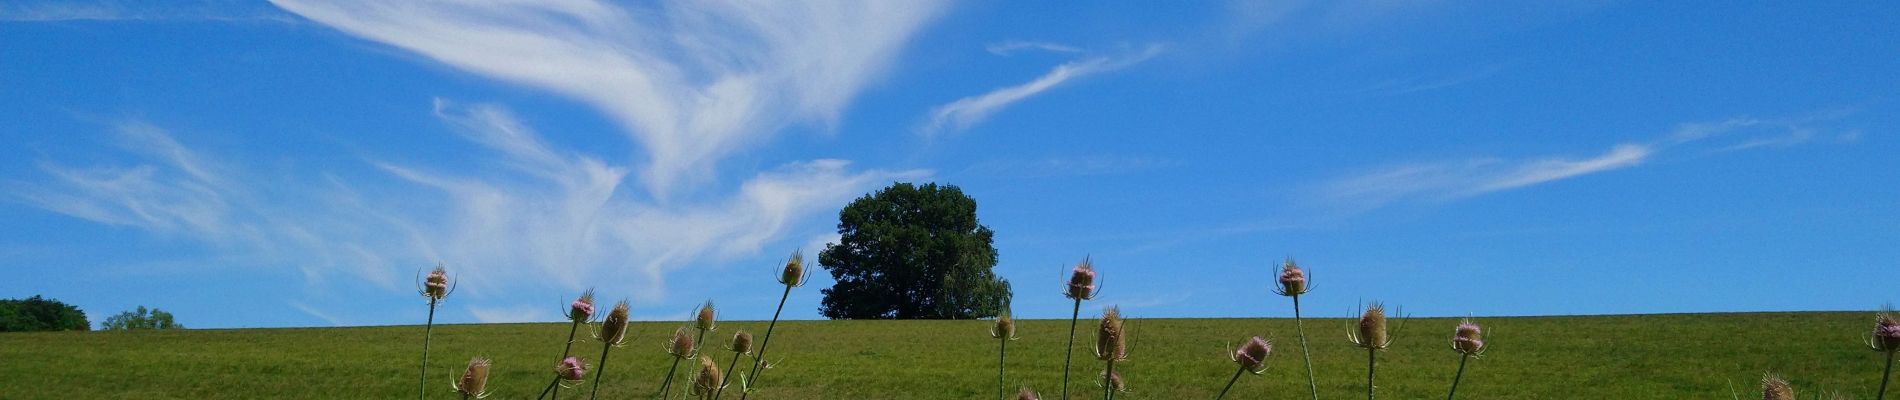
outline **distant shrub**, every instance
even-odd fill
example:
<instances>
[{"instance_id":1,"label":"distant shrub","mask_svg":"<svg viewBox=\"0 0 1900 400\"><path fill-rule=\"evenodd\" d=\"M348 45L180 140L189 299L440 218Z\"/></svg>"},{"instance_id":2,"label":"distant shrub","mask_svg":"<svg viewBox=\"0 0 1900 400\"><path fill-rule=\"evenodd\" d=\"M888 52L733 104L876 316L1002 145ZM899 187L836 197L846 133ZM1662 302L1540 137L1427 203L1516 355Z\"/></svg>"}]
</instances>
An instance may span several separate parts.
<instances>
[{"instance_id":1,"label":"distant shrub","mask_svg":"<svg viewBox=\"0 0 1900 400\"><path fill-rule=\"evenodd\" d=\"M105 320L103 330L114 331L157 330L176 329L185 329L184 325L176 323L172 314L156 308L148 309L142 305L131 311L126 311L114 316L109 317Z\"/></svg>"},{"instance_id":2,"label":"distant shrub","mask_svg":"<svg viewBox=\"0 0 1900 400\"><path fill-rule=\"evenodd\" d=\"M90 331L90 324L83 311L74 306L36 295L26 299L0 299L0 332L59 331L75 330L80 331Z\"/></svg>"}]
</instances>

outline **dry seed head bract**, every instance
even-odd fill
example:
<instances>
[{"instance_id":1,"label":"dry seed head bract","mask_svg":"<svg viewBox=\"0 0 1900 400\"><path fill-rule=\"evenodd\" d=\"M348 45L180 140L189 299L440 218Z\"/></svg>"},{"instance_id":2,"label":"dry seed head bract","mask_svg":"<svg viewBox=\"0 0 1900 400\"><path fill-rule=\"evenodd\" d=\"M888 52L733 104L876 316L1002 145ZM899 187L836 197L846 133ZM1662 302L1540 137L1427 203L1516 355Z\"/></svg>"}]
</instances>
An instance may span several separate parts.
<instances>
[{"instance_id":1,"label":"dry seed head bract","mask_svg":"<svg viewBox=\"0 0 1900 400\"><path fill-rule=\"evenodd\" d=\"M1267 369L1265 363L1266 359L1272 352L1272 342L1259 336L1253 336L1247 342L1240 346L1230 355L1230 359L1251 373L1258 375L1262 374Z\"/></svg>"},{"instance_id":2,"label":"dry seed head bract","mask_svg":"<svg viewBox=\"0 0 1900 400\"><path fill-rule=\"evenodd\" d=\"M693 382L688 394L704 399L712 399L725 385L723 374L714 361L707 357L699 357L699 367L695 373Z\"/></svg>"},{"instance_id":3,"label":"dry seed head bract","mask_svg":"<svg viewBox=\"0 0 1900 400\"><path fill-rule=\"evenodd\" d=\"M1103 372L1103 379L1097 379L1096 386L1103 387L1103 381L1107 382L1106 389L1111 389L1116 392L1121 393L1125 393L1129 392L1128 388L1122 376L1122 371L1116 371L1112 373Z\"/></svg>"},{"instance_id":4,"label":"dry seed head bract","mask_svg":"<svg viewBox=\"0 0 1900 400\"><path fill-rule=\"evenodd\" d=\"M785 263L777 278L781 284L791 287L798 287L802 286L806 283L809 271L804 264L802 257L802 250L795 250Z\"/></svg>"},{"instance_id":5,"label":"dry seed head bract","mask_svg":"<svg viewBox=\"0 0 1900 400\"><path fill-rule=\"evenodd\" d=\"M1039 400L1039 395L1027 387L1020 387L1016 400Z\"/></svg>"},{"instance_id":6,"label":"dry seed head bract","mask_svg":"<svg viewBox=\"0 0 1900 400\"><path fill-rule=\"evenodd\" d=\"M1122 361L1127 359L1128 354L1126 326L1117 306L1111 306L1106 308L1100 321L1097 333L1097 341L1095 349L1098 361Z\"/></svg>"},{"instance_id":7,"label":"dry seed head bract","mask_svg":"<svg viewBox=\"0 0 1900 400\"><path fill-rule=\"evenodd\" d=\"M668 354L680 359L685 359L694 357L697 353L697 349L695 345L693 336L688 333L688 328L683 326L676 329L671 340L668 344Z\"/></svg>"},{"instance_id":8,"label":"dry seed head bract","mask_svg":"<svg viewBox=\"0 0 1900 400\"><path fill-rule=\"evenodd\" d=\"M695 322L695 328L701 331L712 331L716 330L716 312L712 300L706 300L699 308L696 313Z\"/></svg>"},{"instance_id":9,"label":"dry seed head bract","mask_svg":"<svg viewBox=\"0 0 1900 400\"><path fill-rule=\"evenodd\" d=\"M1765 374L1762 380L1762 389L1763 393L1762 398L1765 400L1796 400L1791 387L1784 379L1772 374Z\"/></svg>"},{"instance_id":10,"label":"dry seed head bract","mask_svg":"<svg viewBox=\"0 0 1900 400\"><path fill-rule=\"evenodd\" d=\"M996 318L995 323L990 332L991 336L996 339L1009 340L1017 340L1015 325L1009 311L1005 311Z\"/></svg>"},{"instance_id":11,"label":"dry seed head bract","mask_svg":"<svg viewBox=\"0 0 1900 400\"><path fill-rule=\"evenodd\" d=\"M1100 287L1097 275L1092 265L1090 258L1087 257L1071 269L1069 278L1064 288L1064 297L1076 300L1092 300L1100 293Z\"/></svg>"},{"instance_id":12,"label":"dry seed head bract","mask_svg":"<svg viewBox=\"0 0 1900 400\"><path fill-rule=\"evenodd\" d=\"M731 340L727 350L741 354L750 354L752 346L753 339L750 333L741 330L736 332Z\"/></svg>"},{"instance_id":13,"label":"dry seed head bract","mask_svg":"<svg viewBox=\"0 0 1900 400\"><path fill-rule=\"evenodd\" d=\"M485 398L488 394L485 387L489 376L490 360L480 357L476 357L471 359L459 381L453 382L451 387L456 392L470 397Z\"/></svg>"},{"instance_id":14,"label":"dry seed head bract","mask_svg":"<svg viewBox=\"0 0 1900 400\"><path fill-rule=\"evenodd\" d=\"M1359 347L1373 350L1386 349L1392 342L1393 332L1388 332L1388 322L1384 306L1378 302L1371 302L1362 313L1357 325L1355 332L1349 333L1349 341Z\"/></svg>"},{"instance_id":15,"label":"dry seed head bract","mask_svg":"<svg viewBox=\"0 0 1900 400\"><path fill-rule=\"evenodd\" d=\"M1287 257L1277 278L1275 293L1284 296L1298 296L1307 293L1310 289L1308 283L1307 273L1299 267L1293 258Z\"/></svg>"},{"instance_id":16,"label":"dry seed head bract","mask_svg":"<svg viewBox=\"0 0 1900 400\"><path fill-rule=\"evenodd\" d=\"M603 319L594 335L597 340L612 346L619 347L624 345L627 335L629 312L630 304L625 300L620 300L610 311L607 316Z\"/></svg>"}]
</instances>

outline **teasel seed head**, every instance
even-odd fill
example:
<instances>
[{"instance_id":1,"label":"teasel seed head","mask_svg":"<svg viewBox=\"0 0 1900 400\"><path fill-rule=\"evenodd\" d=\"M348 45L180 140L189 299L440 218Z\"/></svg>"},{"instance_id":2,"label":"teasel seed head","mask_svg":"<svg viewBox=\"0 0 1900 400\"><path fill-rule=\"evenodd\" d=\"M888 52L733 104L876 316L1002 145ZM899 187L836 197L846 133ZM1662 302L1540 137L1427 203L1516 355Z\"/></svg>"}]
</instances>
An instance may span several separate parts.
<instances>
[{"instance_id":1,"label":"teasel seed head","mask_svg":"<svg viewBox=\"0 0 1900 400\"><path fill-rule=\"evenodd\" d=\"M578 357L571 356L563 359L555 368L558 377L563 380L570 381L579 381L583 380L588 367L583 360Z\"/></svg>"},{"instance_id":2,"label":"teasel seed head","mask_svg":"<svg viewBox=\"0 0 1900 400\"><path fill-rule=\"evenodd\" d=\"M1763 400L1795 400L1793 390L1789 384L1781 378L1772 374L1766 374L1762 379Z\"/></svg>"},{"instance_id":3,"label":"teasel seed head","mask_svg":"<svg viewBox=\"0 0 1900 400\"><path fill-rule=\"evenodd\" d=\"M1124 393L1129 391L1120 371L1110 373L1104 372L1106 377L1107 385L1105 389L1117 392ZM1097 385L1097 386L1102 388L1103 384L1099 379Z\"/></svg>"},{"instance_id":4,"label":"teasel seed head","mask_svg":"<svg viewBox=\"0 0 1900 400\"><path fill-rule=\"evenodd\" d=\"M1096 272L1092 266L1091 258L1086 257L1072 269L1064 294L1068 298L1076 300L1092 300L1099 292L1099 286L1096 282L1097 278Z\"/></svg>"},{"instance_id":5,"label":"teasel seed head","mask_svg":"<svg viewBox=\"0 0 1900 400\"><path fill-rule=\"evenodd\" d=\"M1121 361L1127 359L1127 333L1118 306L1109 306L1103 313L1099 325L1095 350L1098 360L1105 361Z\"/></svg>"},{"instance_id":6,"label":"teasel seed head","mask_svg":"<svg viewBox=\"0 0 1900 400\"><path fill-rule=\"evenodd\" d=\"M795 250L787 260L777 279L780 283L790 287L798 287L804 285L809 272L805 267L802 257L802 250Z\"/></svg>"},{"instance_id":7,"label":"teasel seed head","mask_svg":"<svg viewBox=\"0 0 1900 400\"><path fill-rule=\"evenodd\" d=\"M1387 329L1387 320L1382 303L1373 302L1364 310L1358 323L1356 335L1349 335L1349 340L1359 347L1367 349L1384 349L1389 346L1390 340Z\"/></svg>"},{"instance_id":8,"label":"teasel seed head","mask_svg":"<svg viewBox=\"0 0 1900 400\"><path fill-rule=\"evenodd\" d=\"M696 356L696 349L693 336L689 334L686 327L678 327L668 345L668 353L673 356L680 359L686 359Z\"/></svg>"},{"instance_id":9,"label":"teasel seed head","mask_svg":"<svg viewBox=\"0 0 1900 400\"><path fill-rule=\"evenodd\" d=\"M571 303L568 312L568 316L571 321L578 322L583 322L587 321L591 318L595 311L594 302L594 292L591 288L583 292L583 294Z\"/></svg>"},{"instance_id":10,"label":"teasel seed head","mask_svg":"<svg viewBox=\"0 0 1900 400\"><path fill-rule=\"evenodd\" d=\"M1266 369L1265 361L1272 351L1272 343L1268 340L1264 339L1259 336L1253 336L1247 342L1236 349L1229 358L1243 368L1256 375L1262 374Z\"/></svg>"},{"instance_id":11,"label":"teasel seed head","mask_svg":"<svg viewBox=\"0 0 1900 400\"><path fill-rule=\"evenodd\" d=\"M727 350L740 354L749 354L752 347L753 336L749 333L742 330L735 333L728 346Z\"/></svg>"},{"instance_id":12,"label":"teasel seed head","mask_svg":"<svg viewBox=\"0 0 1900 400\"><path fill-rule=\"evenodd\" d=\"M629 322L629 303L625 300L620 300L602 321L594 337L606 344L618 347L624 345Z\"/></svg>"},{"instance_id":13,"label":"teasel seed head","mask_svg":"<svg viewBox=\"0 0 1900 400\"><path fill-rule=\"evenodd\" d=\"M716 313L714 305L711 300L707 300L701 305L697 311L695 321L695 328L701 331L709 331L716 330Z\"/></svg>"},{"instance_id":14,"label":"teasel seed head","mask_svg":"<svg viewBox=\"0 0 1900 400\"><path fill-rule=\"evenodd\" d=\"M420 292L421 295L434 301L438 301L444 298L453 290L444 266L438 263L433 269L423 280Z\"/></svg>"},{"instance_id":15,"label":"teasel seed head","mask_svg":"<svg viewBox=\"0 0 1900 400\"><path fill-rule=\"evenodd\" d=\"M1020 387L1016 400L1039 400L1039 395L1027 387Z\"/></svg>"},{"instance_id":16,"label":"teasel seed head","mask_svg":"<svg viewBox=\"0 0 1900 400\"><path fill-rule=\"evenodd\" d=\"M1870 335L1868 343L1871 349L1882 352L1893 352L1900 351L1900 319L1888 306L1876 315L1876 324Z\"/></svg>"},{"instance_id":17,"label":"teasel seed head","mask_svg":"<svg viewBox=\"0 0 1900 400\"><path fill-rule=\"evenodd\" d=\"M454 391L470 397L485 398L488 394L485 387L489 374L490 360L480 357L476 357L471 359L459 381L452 383Z\"/></svg>"},{"instance_id":18,"label":"teasel seed head","mask_svg":"<svg viewBox=\"0 0 1900 400\"><path fill-rule=\"evenodd\" d=\"M1008 311L1005 311L996 318L995 324L990 333L993 338L1004 340L1017 340L1015 325L1012 317Z\"/></svg>"},{"instance_id":19,"label":"teasel seed head","mask_svg":"<svg viewBox=\"0 0 1900 400\"><path fill-rule=\"evenodd\" d=\"M1307 293L1309 289L1306 272L1298 266L1292 258L1288 257L1284 263L1281 271L1278 275L1276 293L1285 296L1298 296Z\"/></svg>"},{"instance_id":20,"label":"teasel seed head","mask_svg":"<svg viewBox=\"0 0 1900 400\"><path fill-rule=\"evenodd\" d=\"M1475 357L1480 355L1485 351L1486 347L1482 337L1482 332L1481 327L1468 318L1465 319L1456 327L1454 336L1452 340L1452 348L1462 354Z\"/></svg>"},{"instance_id":21,"label":"teasel seed head","mask_svg":"<svg viewBox=\"0 0 1900 400\"><path fill-rule=\"evenodd\" d=\"M694 381L688 394L704 399L712 399L715 395L725 384L723 374L713 359L706 357L699 357L699 367L695 375Z\"/></svg>"}]
</instances>

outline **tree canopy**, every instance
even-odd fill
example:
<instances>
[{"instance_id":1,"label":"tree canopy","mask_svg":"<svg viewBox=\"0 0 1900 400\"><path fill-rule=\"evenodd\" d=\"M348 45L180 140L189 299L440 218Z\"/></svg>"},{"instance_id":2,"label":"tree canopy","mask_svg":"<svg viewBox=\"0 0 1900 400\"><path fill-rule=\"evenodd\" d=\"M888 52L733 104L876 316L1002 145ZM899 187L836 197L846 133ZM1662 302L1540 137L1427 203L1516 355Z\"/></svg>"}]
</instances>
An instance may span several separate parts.
<instances>
[{"instance_id":1,"label":"tree canopy","mask_svg":"<svg viewBox=\"0 0 1900 400\"><path fill-rule=\"evenodd\" d=\"M135 311L126 311L105 320L103 329L111 331L154 330L163 329L185 329L183 325L175 322L172 314L156 308L148 309L143 306L138 306Z\"/></svg>"},{"instance_id":2,"label":"tree canopy","mask_svg":"<svg viewBox=\"0 0 1900 400\"><path fill-rule=\"evenodd\" d=\"M992 243L992 231L978 222L976 201L952 185L898 183L854 201L840 212L839 242L827 245L818 260L837 282L833 287L825 290L821 313L831 319L962 319L996 316L1011 296L1009 286L992 272L998 258Z\"/></svg>"},{"instance_id":3,"label":"tree canopy","mask_svg":"<svg viewBox=\"0 0 1900 400\"><path fill-rule=\"evenodd\" d=\"M83 311L74 306L36 295L26 299L0 299L0 332L55 331L73 330L82 331L90 330L90 324Z\"/></svg>"}]
</instances>

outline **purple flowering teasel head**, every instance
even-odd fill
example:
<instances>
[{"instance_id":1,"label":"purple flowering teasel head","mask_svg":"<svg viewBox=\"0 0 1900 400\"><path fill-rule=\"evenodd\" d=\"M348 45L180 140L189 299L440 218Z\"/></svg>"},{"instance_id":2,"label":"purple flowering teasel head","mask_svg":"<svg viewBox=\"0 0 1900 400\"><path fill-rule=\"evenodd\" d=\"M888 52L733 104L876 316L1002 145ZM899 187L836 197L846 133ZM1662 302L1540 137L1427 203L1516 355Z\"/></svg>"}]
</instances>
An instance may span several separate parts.
<instances>
[{"instance_id":1,"label":"purple flowering teasel head","mask_svg":"<svg viewBox=\"0 0 1900 400\"><path fill-rule=\"evenodd\" d=\"M1284 296L1294 297L1307 293L1310 289L1308 282L1308 274L1298 266L1294 259L1288 257L1282 265L1282 269L1277 277L1275 293Z\"/></svg>"},{"instance_id":2,"label":"purple flowering teasel head","mask_svg":"<svg viewBox=\"0 0 1900 400\"><path fill-rule=\"evenodd\" d=\"M1456 327L1451 346L1455 351L1468 356L1476 357L1481 355L1487 348L1483 338L1482 328L1467 317Z\"/></svg>"},{"instance_id":3,"label":"purple flowering teasel head","mask_svg":"<svg viewBox=\"0 0 1900 400\"><path fill-rule=\"evenodd\" d=\"M584 322L590 320L595 312L594 297L594 290L590 288L583 292L583 294L570 303L567 313L569 319L574 322Z\"/></svg>"},{"instance_id":4,"label":"purple flowering teasel head","mask_svg":"<svg viewBox=\"0 0 1900 400\"><path fill-rule=\"evenodd\" d=\"M1900 317L1896 315L1889 305L1876 314L1875 326L1870 333L1868 344L1872 350L1890 353L1900 351Z\"/></svg>"},{"instance_id":5,"label":"purple flowering teasel head","mask_svg":"<svg viewBox=\"0 0 1900 400\"><path fill-rule=\"evenodd\" d=\"M563 359L555 368L558 377L563 380L570 381L580 381L584 379L588 367L583 360L578 357L571 356Z\"/></svg>"},{"instance_id":6,"label":"purple flowering teasel head","mask_svg":"<svg viewBox=\"0 0 1900 400\"><path fill-rule=\"evenodd\" d=\"M1086 257L1072 269L1069 278L1065 286L1064 297L1076 300L1092 300L1100 293L1100 287L1097 281L1097 275L1090 258Z\"/></svg>"},{"instance_id":7,"label":"purple flowering teasel head","mask_svg":"<svg viewBox=\"0 0 1900 400\"><path fill-rule=\"evenodd\" d=\"M489 376L490 362L487 358L476 357L471 359L460 379L451 383L452 389L456 392L468 397L481 398L487 397L486 384Z\"/></svg>"},{"instance_id":8,"label":"purple flowering teasel head","mask_svg":"<svg viewBox=\"0 0 1900 400\"><path fill-rule=\"evenodd\" d=\"M1259 336L1253 336L1245 343L1240 346L1230 355L1230 359L1251 373L1258 375L1262 374L1266 369L1265 361L1272 351L1272 342Z\"/></svg>"},{"instance_id":9,"label":"purple flowering teasel head","mask_svg":"<svg viewBox=\"0 0 1900 400\"><path fill-rule=\"evenodd\" d=\"M445 267L439 262L421 281L419 293L432 301L438 301L444 298L448 295L453 292L453 284L447 275Z\"/></svg>"}]
</instances>

